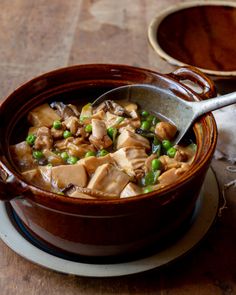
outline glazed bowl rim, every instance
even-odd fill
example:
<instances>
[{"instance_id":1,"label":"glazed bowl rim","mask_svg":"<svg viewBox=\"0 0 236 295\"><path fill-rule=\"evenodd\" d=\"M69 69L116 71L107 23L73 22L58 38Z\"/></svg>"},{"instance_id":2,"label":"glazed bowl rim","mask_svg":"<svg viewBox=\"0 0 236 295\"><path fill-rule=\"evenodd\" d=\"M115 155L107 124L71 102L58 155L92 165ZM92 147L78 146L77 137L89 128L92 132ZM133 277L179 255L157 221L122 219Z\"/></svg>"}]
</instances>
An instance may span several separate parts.
<instances>
[{"instance_id":1,"label":"glazed bowl rim","mask_svg":"<svg viewBox=\"0 0 236 295\"><path fill-rule=\"evenodd\" d=\"M197 0L186 2L182 2L172 5L156 14L156 15L151 21L148 27L148 40L150 44L156 53L163 59L169 63L173 65L181 67L183 66L187 66L190 64L187 64L178 59L175 58L170 55L164 50L162 48L157 40L156 35L158 28L163 20L167 17L174 13L188 8L204 6L223 6L236 7L236 2L229 0L201 0L197 1ZM197 68L204 73L210 75L214 76L227 77L232 77L236 76L236 70L232 71L224 71L212 70L204 68L199 67L194 65L190 65Z\"/></svg>"},{"instance_id":2,"label":"glazed bowl rim","mask_svg":"<svg viewBox=\"0 0 236 295\"><path fill-rule=\"evenodd\" d=\"M217 138L217 126L213 115L210 113L205 115L204 115L195 122L193 129L202 120L207 120L208 116L212 125L211 136L210 134L211 142L209 145L206 157L198 162L197 165L191 165L189 173L185 173L180 177L178 181L163 188L152 192L128 198L95 199L73 198L67 196L54 193L33 185L24 180L21 174L13 168L11 164L6 165L0 160L1 164L10 172L19 179L22 184L30 188L31 191L39 197L36 199L28 197L35 202L45 207L45 202L40 203L39 199L45 201L45 198L41 198L44 194L50 199L57 202L70 205L70 204L89 205L93 206L100 205L102 206L118 204L124 204L138 202L143 200L156 198L157 196L161 196L176 190L181 187L193 178L194 178L206 161L207 162L212 156L215 149ZM29 80L18 87L5 98L0 106L1 107L6 103L8 99L12 97L16 92L21 90L40 79L41 79L48 75L53 75L67 71L85 68L103 67L109 69L116 68L137 71L141 73L148 73L155 76L165 78L181 86L185 90L197 96L197 93L193 92L190 88L175 79L168 74L163 74L149 69L133 66L122 64L94 63L89 64L82 64L69 66L60 68L50 71L44 73ZM9 165L11 169L8 168Z\"/></svg>"}]
</instances>

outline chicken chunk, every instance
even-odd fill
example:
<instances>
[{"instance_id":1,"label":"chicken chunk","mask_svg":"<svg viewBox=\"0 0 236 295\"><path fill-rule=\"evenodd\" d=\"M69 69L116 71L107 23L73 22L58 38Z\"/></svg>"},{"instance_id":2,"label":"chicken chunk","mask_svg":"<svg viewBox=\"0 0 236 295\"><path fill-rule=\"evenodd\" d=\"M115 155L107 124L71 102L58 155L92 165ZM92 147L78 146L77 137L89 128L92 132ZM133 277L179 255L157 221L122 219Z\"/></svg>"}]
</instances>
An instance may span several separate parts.
<instances>
[{"instance_id":1,"label":"chicken chunk","mask_svg":"<svg viewBox=\"0 0 236 295\"><path fill-rule=\"evenodd\" d=\"M71 116L67 118L63 123L63 124L66 128L70 130L70 131L74 136L77 133L78 129L81 125L78 118L74 116Z\"/></svg>"},{"instance_id":2,"label":"chicken chunk","mask_svg":"<svg viewBox=\"0 0 236 295\"><path fill-rule=\"evenodd\" d=\"M68 151L69 155L78 157L79 158L84 157L86 153L86 152L91 151L95 151L95 148L90 144L82 143L78 145L73 142L69 142L67 146Z\"/></svg>"},{"instance_id":3,"label":"chicken chunk","mask_svg":"<svg viewBox=\"0 0 236 295\"><path fill-rule=\"evenodd\" d=\"M176 182L180 176L182 176L189 168L187 164L186 165L182 165L182 167L178 168L172 168L166 171L159 176L158 181L159 182L157 186L157 188L161 188L165 186L169 185Z\"/></svg>"},{"instance_id":4,"label":"chicken chunk","mask_svg":"<svg viewBox=\"0 0 236 295\"><path fill-rule=\"evenodd\" d=\"M51 172L49 168L47 167L42 167L38 168L26 171L22 173L22 175L26 181L27 181L33 184L46 190L50 190L51 188Z\"/></svg>"},{"instance_id":5,"label":"chicken chunk","mask_svg":"<svg viewBox=\"0 0 236 295\"><path fill-rule=\"evenodd\" d=\"M29 112L28 117L28 121L34 126L42 126L51 127L54 121L59 120L61 119L59 115L47 104L43 104L35 108L31 111Z\"/></svg>"},{"instance_id":6,"label":"chicken chunk","mask_svg":"<svg viewBox=\"0 0 236 295\"><path fill-rule=\"evenodd\" d=\"M122 191L120 195L121 198L125 198L134 196L138 195L142 193L142 191L141 187L140 187L135 184L131 182L129 182Z\"/></svg>"},{"instance_id":7,"label":"chicken chunk","mask_svg":"<svg viewBox=\"0 0 236 295\"><path fill-rule=\"evenodd\" d=\"M101 149L106 148L112 145L113 142L107 134L107 129L105 124L104 121L99 120L95 119L92 119L92 134L89 138L89 140L97 149Z\"/></svg>"},{"instance_id":8,"label":"chicken chunk","mask_svg":"<svg viewBox=\"0 0 236 295\"><path fill-rule=\"evenodd\" d=\"M40 127L37 132L36 139L34 144L34 148L38 150L43 149L50 149L52 147L53 141L51 134L50 129L46 127Z\"/></svg>"},{"instance_id":9,"label":"chicken chunk","mask_svg":"<svg viewBox=\"0 0 236 295\"><path fill-rule=\"evenodd\" d=\"M141 147L145 149L150 149L150 145L149 140L140 135L132 132L128 130L125 130L118 136L117 141L117 149L119 149L125 147Z\"/></svg>"},{"instance_id":10,"label":"chicken chunk","mask_svg":"<svg viewBox=\"0 0 236 295\"><path fill-rule=\"evenodd\" d=\"M85 169L83 165L76 164L74 165L62 165L54 167L51 168L51 174L53 187L57 187L61 189L65 188L66 187L70 184L76 185L81 187L85 187L87 184L87 174Z\"/></svg>"},{"instance_id":11,"label":"chicken chunk","mask_svg":"<svg viewBox=\"0 0 236 295\"><path fill-rule=\"evenodd\" d=\"M119 196L121 192L126 185L129 181L129 176L125 173L121 171L111 164L104 164L100 166L96 169L96 170L88 185L88 188L98 190L109 194L110 193Z\"/></svg>"},{"instance_id":12,"label":"chicken chunk","mask_svg":"<svg viewBox=\"0 0 236 295\"><path fill-rule=\"evenodd\" d=\"M160 122L156 124L155 131L154 131L157 136L160 140L169 139L167 140L172 140L176 134L177 132L177 127L174 125L168 122Z\"/></svg>"},{"instance_id":13,"label":"chicken chunk","mask_svg":"<svg viewBox=\"0 0 236 295\"><path fill-rule=\"evenodd\" d=\"M24 141L14 145L12 145L10 149L11 149L12 158L17 166L22 172L25 171L30 170L35 167L37 166L32 156L32 149L26 141Z\"/></svg>"},{"instance_id":14,"label":"chicken chunk","mask_svg":"<svg viewBox=\"0 0 236 295\"><path fill-rule=\"evenodd\" d=\"M133 177L142 170L144 169L145 162L148 156L146 153L144 148L138 147L124 147L111 154L112 157L120 168L126 172L129 175Z\"/></svg>"},{"instance_id":15,"label":"chicken chunk","mask_svg":"<svg viewBox=\"0 0 236 295\"><path fill-rule=\"evenodd\" d=\"M90 174L94 173L96 169L100 166L104 164L111 163L111 164L115 162L114 161L110 154L106 154L108 155L101 157L97 157L93 156L84 158L80 160L79 160L78 164L82 164L86 168L86 172L87 171L89 175Z\"/></svg>"}]
</instances>

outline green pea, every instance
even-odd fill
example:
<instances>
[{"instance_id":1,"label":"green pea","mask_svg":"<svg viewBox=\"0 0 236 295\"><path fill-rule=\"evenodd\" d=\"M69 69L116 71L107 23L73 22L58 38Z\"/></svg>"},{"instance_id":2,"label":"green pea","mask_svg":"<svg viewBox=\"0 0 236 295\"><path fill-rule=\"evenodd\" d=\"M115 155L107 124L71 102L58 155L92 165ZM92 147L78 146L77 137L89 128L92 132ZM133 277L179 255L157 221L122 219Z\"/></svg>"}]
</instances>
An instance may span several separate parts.
<instances>
[{"instance_id":1,"label":"green pea","mask_svg":"<svg viewBox=\"0 0 236 295\"><path fill-rule=\"evenodd\" d=\"M67 162L68 164L72 164L72 165L77 163L78 159L79 160L77 157L73 156L69 156L69 159L68 157Z\"/></svg>"},{"instance_id":2,"label":"green pea","mask_svg":"<svg viewBox=\"0 0 236 295\"><path fill-rule=\"evenodd\" d=\"M143 193L145 193L145 194L153 191L152 187L148 186L144 188Z\"/></svg>"},{"instance_id":3,"label":"green pea","mask_svg":"<svg viewBox=\"0 0 236 295\"><path fill-rule=\"evenodd\" d=\"M172 147L167 150L167 154L170 158L174 158L177 150L173 147Z\"/></svg>"},{"instance_id":4,"label":"green pea","mask_svg":"<svg viewBox=\"0 0 236 295\"><path fill-rule=\"evenodd\" d=\"M32 134L30 134L26 137L26 141L31 147L33 145L36 139L36 135Z\"/></svg>"},{"instance_id":5,"label":"green pea","mask_svg":"<svg viewBox=\"0 0 236 295\"><path fill-rule=\"evenodd\" d=\"M63 160L66 161L68 160L69 156L67 152L62 152L60 155Z\"/></svg>"},{"instance_id":6,"label":"green pea","mask_svg":"<svg viewBox=\"0 0 236 295\"><path fill-rule=\"evenodd\" d=\"M53 123L53 128L58 130L61 129L62 125L61 121L57 120L56 119Z\"/></svg>"},{"instance_id":7,"label":"green pea","mask_svg":"<svg viewBox=\"0 0 236 295\"><path fill-rule=\"evenodd\" d=\"M70 131L66 130L63 132L63 136L65 139L71 137L72 135L72 133Z\"/></svg>"},{"instance_id":8,"label":"green pea","mask_svg":"<svg viewBox=\"0 0 236 295\"><path fill-rule=\"evenodd\" d=\"M145 111L144 109L141 113L142 118L143 117L147 117L149 114L149 112Z\"/></svg>"},{"instance_id":9,"label":"green pea","mask_svg":"<svg viewBox=\"0 0 236 295\"><path fill-rule=\"evenodd\" d=\"M140 129L145 130L149 130L151 126L150 127L150 122L146 121L143 121L141 124Z\"/></svg>"},{"instance_id":10,"label":"green pea","mask_svg":"<svg viewBox=\"0 0 236 295\"><path fill-rule=\"evenodd\" d=\"M41 159L43 156L43 152L38 150L34 151L33 152L33 158L35 158L37 160Z\"/></svg>"},{"instance_id":11,"label":"green pea","mask_svg":"<svg viewBox=\"0 0 236 295\"><path fill-rule=\"evenodd\" d=\"M93 156L96 156L96 153L92 151L88 151L87 153L86 151L85 158Z\"/></svg>"},{"instance_id":12,"label":"green pea","mask_svg":"<svg viewBox=\"0 0 236 295\"><path fill-rule=\"evenodd\" d=\"M152 124L153 120L155 117L153 115L149 115L146 119L146 121L147 121Z\"/></svg>"},{"instance_id":13,"label":"green pea","mask_svg":"<svg viewBox=\"0 0 236 295\"><path fill-rule=\"evenodd\" d=\"M168 140L163 140L162 142L162 146L167 152L172 146L172 145L170 141Z\"/></svg>"},{"instance_id":14,"label":"green pea","mask_svg":"<svg viewBox=\"0 0 236 295\"><path fill-rule=\"evenodd\" d=\"M92 131L92 126L93 125L90 124L86 125L85 130L86 132L91 133Z\"/></svg>"},{"instance_id":15,"label":"green pea","mask_svg":"<svg viewBox=\"0 0 236 295\"><path fill-rule=\"evenodd\" d=\"M155 171L160 170L161 166L161 161L158 159L153 159L151 163L152 170Z\"/></svg>"},{"instance_id":16,"label":"green pea","mask_svg":"<svg viewBox=\"0 0 236 295\"><path fill-rule=\"evenodd\" d=\"M109 127L107 130L107 133L110 138L114 141L117 134L117 129L113 127Z\"/></svg>"},{"instance_id":17,"label":"green pea","mask_svg":"<svg viewBox=\"0 0 236 295\"><path fill-rule=\"evenodd\" d=\"M100 150L98 153L98 157L102 157L108 154L109 152L104 149Z\"/></svg>"}]
</instances>

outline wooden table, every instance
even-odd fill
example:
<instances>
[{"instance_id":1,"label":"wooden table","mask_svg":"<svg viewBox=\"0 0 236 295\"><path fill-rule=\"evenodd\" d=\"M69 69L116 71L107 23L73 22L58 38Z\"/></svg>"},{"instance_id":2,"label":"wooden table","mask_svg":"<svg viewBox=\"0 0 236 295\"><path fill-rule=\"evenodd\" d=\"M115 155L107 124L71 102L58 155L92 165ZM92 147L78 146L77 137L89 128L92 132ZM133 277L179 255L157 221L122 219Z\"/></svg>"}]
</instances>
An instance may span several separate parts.
<instances>
[{"instance_id":1,"label":"wooden table","mask_svg":"<svg viewBox=\"0 0 236 295\"><path fill-rule=\"evenodd\" d=\"M114 63L134 65L151 69L161 72L170 72L173 68L157 56L149 45L147 38L147 28L149 23L158 11L181 1L177 0L67 0L0 0L0 75L1 95L2 99L21 84L35 76L51 70L69 65L91 63ZM189 255L177 263L163 269L137 275L119 278L87 278L65 275L48 270L34 264L17 255L0 240L0 291L1 295L78 294L156 294L167 295L176 294L227 295L236 294L236 253L235 249L236 241L236 211L235 188L231 187L226 193L227 207L213 228L205 241ZM221 190L224 184L234 179L234 175L226 170L229 163L222 161L213 160L212 166L216 172Z\"/></svg>"}]
</instances>

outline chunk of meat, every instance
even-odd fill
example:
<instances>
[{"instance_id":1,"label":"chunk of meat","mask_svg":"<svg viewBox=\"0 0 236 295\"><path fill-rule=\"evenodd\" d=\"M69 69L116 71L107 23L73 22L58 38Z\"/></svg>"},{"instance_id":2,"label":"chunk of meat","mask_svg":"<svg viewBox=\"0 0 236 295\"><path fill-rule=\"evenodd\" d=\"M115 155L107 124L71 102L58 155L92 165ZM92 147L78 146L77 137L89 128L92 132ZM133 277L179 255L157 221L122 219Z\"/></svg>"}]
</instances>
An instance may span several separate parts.
<instances>
[{"instance_id":1,"label":"chunk of meat","mask_svg":"<svg viewBox=\"0 0 236 295\"><path fill-rule=\"evenodd\" d=\"M51 134L50 129L46 127L40 127L37 132L36 139L34 144L34 148L38 150L43 149L51 149L53 144L53 140Z\"/></svg>"},{"instance_id":2,"label":"chunk of meat","mask_svg":"<svg viewBox=\"0 0 236 295\"><path fill-rule=\"evenodd\" d=\"M145 162L148 156L146 153L144 148L138 147L124 147L111 154L112 157L120 168L126 172L126 173L132 177L134 177L141 172L139 171L144 169Z\"/></svg>"},{"instance_id":3,"label":"chunk of meat","mask_svg":"<svg viewBox=\"0 0 236 295\"><path fill-rule=\"evenodd\" d=\"M176 126L168 122L160 122L156 124L155 131L154 131L157 136L160 140L168 139L169 140L173 139L177 132L177 130Z\"/></svg>"},{"instance_id":4,"label":"chunk of meat","mask_svg":"<svg viewBox=\"0 0 236 295\"><path fill-rule=\"evenodd\" d=\"M99 120L95 119L92 119L92 134L89 138L89 140L97 149L101 149L106 148L112 145L113 142L107 134L107 129L105 124L104 121Z\"/></svg>"},{"instance_id":5,"label":"chunk of meat","mask_svg":"<svg viewBox=\"0 0 236 295\"><path fill-rule=\"evenodd\" d=\"M160 159L162 166L162 167L164 171L168 170L172 168L177 168L181 167L182 163L183 162L180 162L174 159L175 158L170 158L166 155L162 155L159 159Z\"/></svg>"},{"instance_id":6,"label":"chunk of meat","mask_svg":"<svg viewBox=\"0 0 236 295\"><path fill-rule=\"evenodd\" d=\"M22 173L22 175L26 181L46 190L51 190L51 177L47 174L51 174L50 169L47 167L41 167L39 168L38 168L26 171Z\"/></svg>"},{"instance_id":7,"label":"chunk of meat","mask_svg":"<svg viewBox=\"0 0 236 295\"><path fill-rule=\"evenodd\" d=\"M174 159L178 161L191 163L193 161L196 151L194 148L196 148L196 145L192 146L192 144L191 144L187 146L183 146L177 145L174 147L178 150L177 151L175 155Z\"/></svg>"},{"instance_id":8,"label":"chunk of meat","mask_svg":"<svg viewBox=\"0 0 236 295\"><path fill-rule=\"evenodd\" d=\"M187 164L186 165L182 165L182 167L178 168L172 168L166 171L159 176L158 181L159 182L157 186L156 186L152 188L158 189L156 188L161 188L176 182L180 176L182 176L189 168Z\"/></svg>"},{"instance_id":9,"label":"chunk of meat","mask_svg":"<svg viewBox=\"0 0 236 295\"><path fill-rule=\"evenodd\" d=\"M61 157L61 156L51 151L51 150L46 149L43 151L44 157L48 160L46 161L54 166L61 165L65 164L64 163L64 161Z\"/></svg>"},{"instance_id":10,"label":"chunk of meat","mask_svg":"<svg viewBox=\"0 0 236 295\"><path fill-rule=\"evenodd\" d=\"M95 172L96 169L100 166L107 163L114 163L114 161L110 154L108 154L102 157L97 157L93 156L81 159L82 160L79 160L78 164L83 164L86 169L86 170L90 175Z\"/></svg>"},{"instance_id":11,"label":"chunk of meat","mask_svg":"<svg viewBox=\"0 0 236 295\"><path fill-rule=\"evenodd\" d=\"M125 198L135 196L141 194L142 194L142 190L141 187L140 187L135 184L131 182L129 182L122 191L120 195L121 198Z\"/></svg>"},{"instance_id":12,"label":"chunk of meat","mask_svg":"<svg viewBox=\"0 0 236 295\"><path fill-rule=\"evenodd\" d=\"M118 196L129 181L129 176L125 173L121 171L111 164L104 164L100 166L96 169L96 170L88 185L88 188L98 190L106 193L111 194Z\"/></svg>"},{"instance_id":13,"label":"chunk of meat","mask_svg":"<svg viewBox=\"0 0 236 295\"><path fill-rule=\"evenodd\" d=\"M67 144L67 148L69 155L78 157L79 158L84 157L86 153L86 152L91 151L95 151L95 150L94 146L90 144L82 143L78 145L77 146L74 142L70 142Z\"/></svg>"},{"instance_id":14,"label":"chunk of meat","mask_svg":"<svg viewBox=\"0 0 236 295\"><path fill-rule=\"evenodd\" d=\"M61 119L59 115L47 104L43 104L35 108L31 111L29 112L28 117L28 121L34 126L39 127L43 126L50 127L52 126L54 121L59 120Z\"/></svg>"},{"instance_id":15,"label":"chunk of meat","mask_svg":"<svg viewBox=\"0 0 236 295\"><path fill-rule=\"evenodd\" d=\"M71 184L76 185L82 187L86 187L87 183L87 179L88 179L86 171L83 165L80 165L77 164L73 165L62 165L54 167L51 168L51 174L53 187L62 189L66 187Z\"/></svg>"},{"instance_id":16,"label":"chunk of meat","mask_svg":"<svg viewBox=\"0 0 236 295\"><path fill-rule=\"evenodd\" d=\"M147 150L150 149L150 144L148 140L144 137L138 134L132 132L128 130L125 130L118 136L117 141L117 149L119 149L125 147L141 147L147 149Z\"/></svg>"},{"instance_id":17,"label":"chunk of meat","mask_svg":"<svg viewBox=\"0 0 236 295\"><path fill-rule=\"evenodd\" d=\"M30 170L35 167L37 166L32 156L32 149L26 141L24 141L10 147L12 157L17 167L19 167L20 171L24 172L22 171Z\"/></svg>"},{"instance_id":18,"label":"chunk of meat","mask_svg":"<svg viewBox=\"0 0 236 295\"><path fill-rule=\"evenodd\" d=\"M78 129L81 125L79 120L78 118L74 116L72 116L68 117L64 122L63 120L63 125L68 129L69 129L72 134L75 135L77 133Z\"/></svg>"},{"instance_id":19,"label":"chunk of meat","mask_svg":"<svg viewBox=\"0 0 236 295\"><path fill-rule=\"evenodd\" d=\"M59 140L58 140L54 143L54 147L57 149L62 150L66 150L69 143L72 142L73 142L73 137L70 137L65 139Z\"/></svg>"},{"instance_id":20,"label":"chunk of meat","mask_svg":"<svg viewBox=\"0 0 236 295\"><path fill-rule=\"evenodd\" d=\"M62 129L58 129L60 130L53 128L51 128L51 135L55 140L60 139L64 138L63 137L64 130Z\"/></svg>"}]
</instances>

